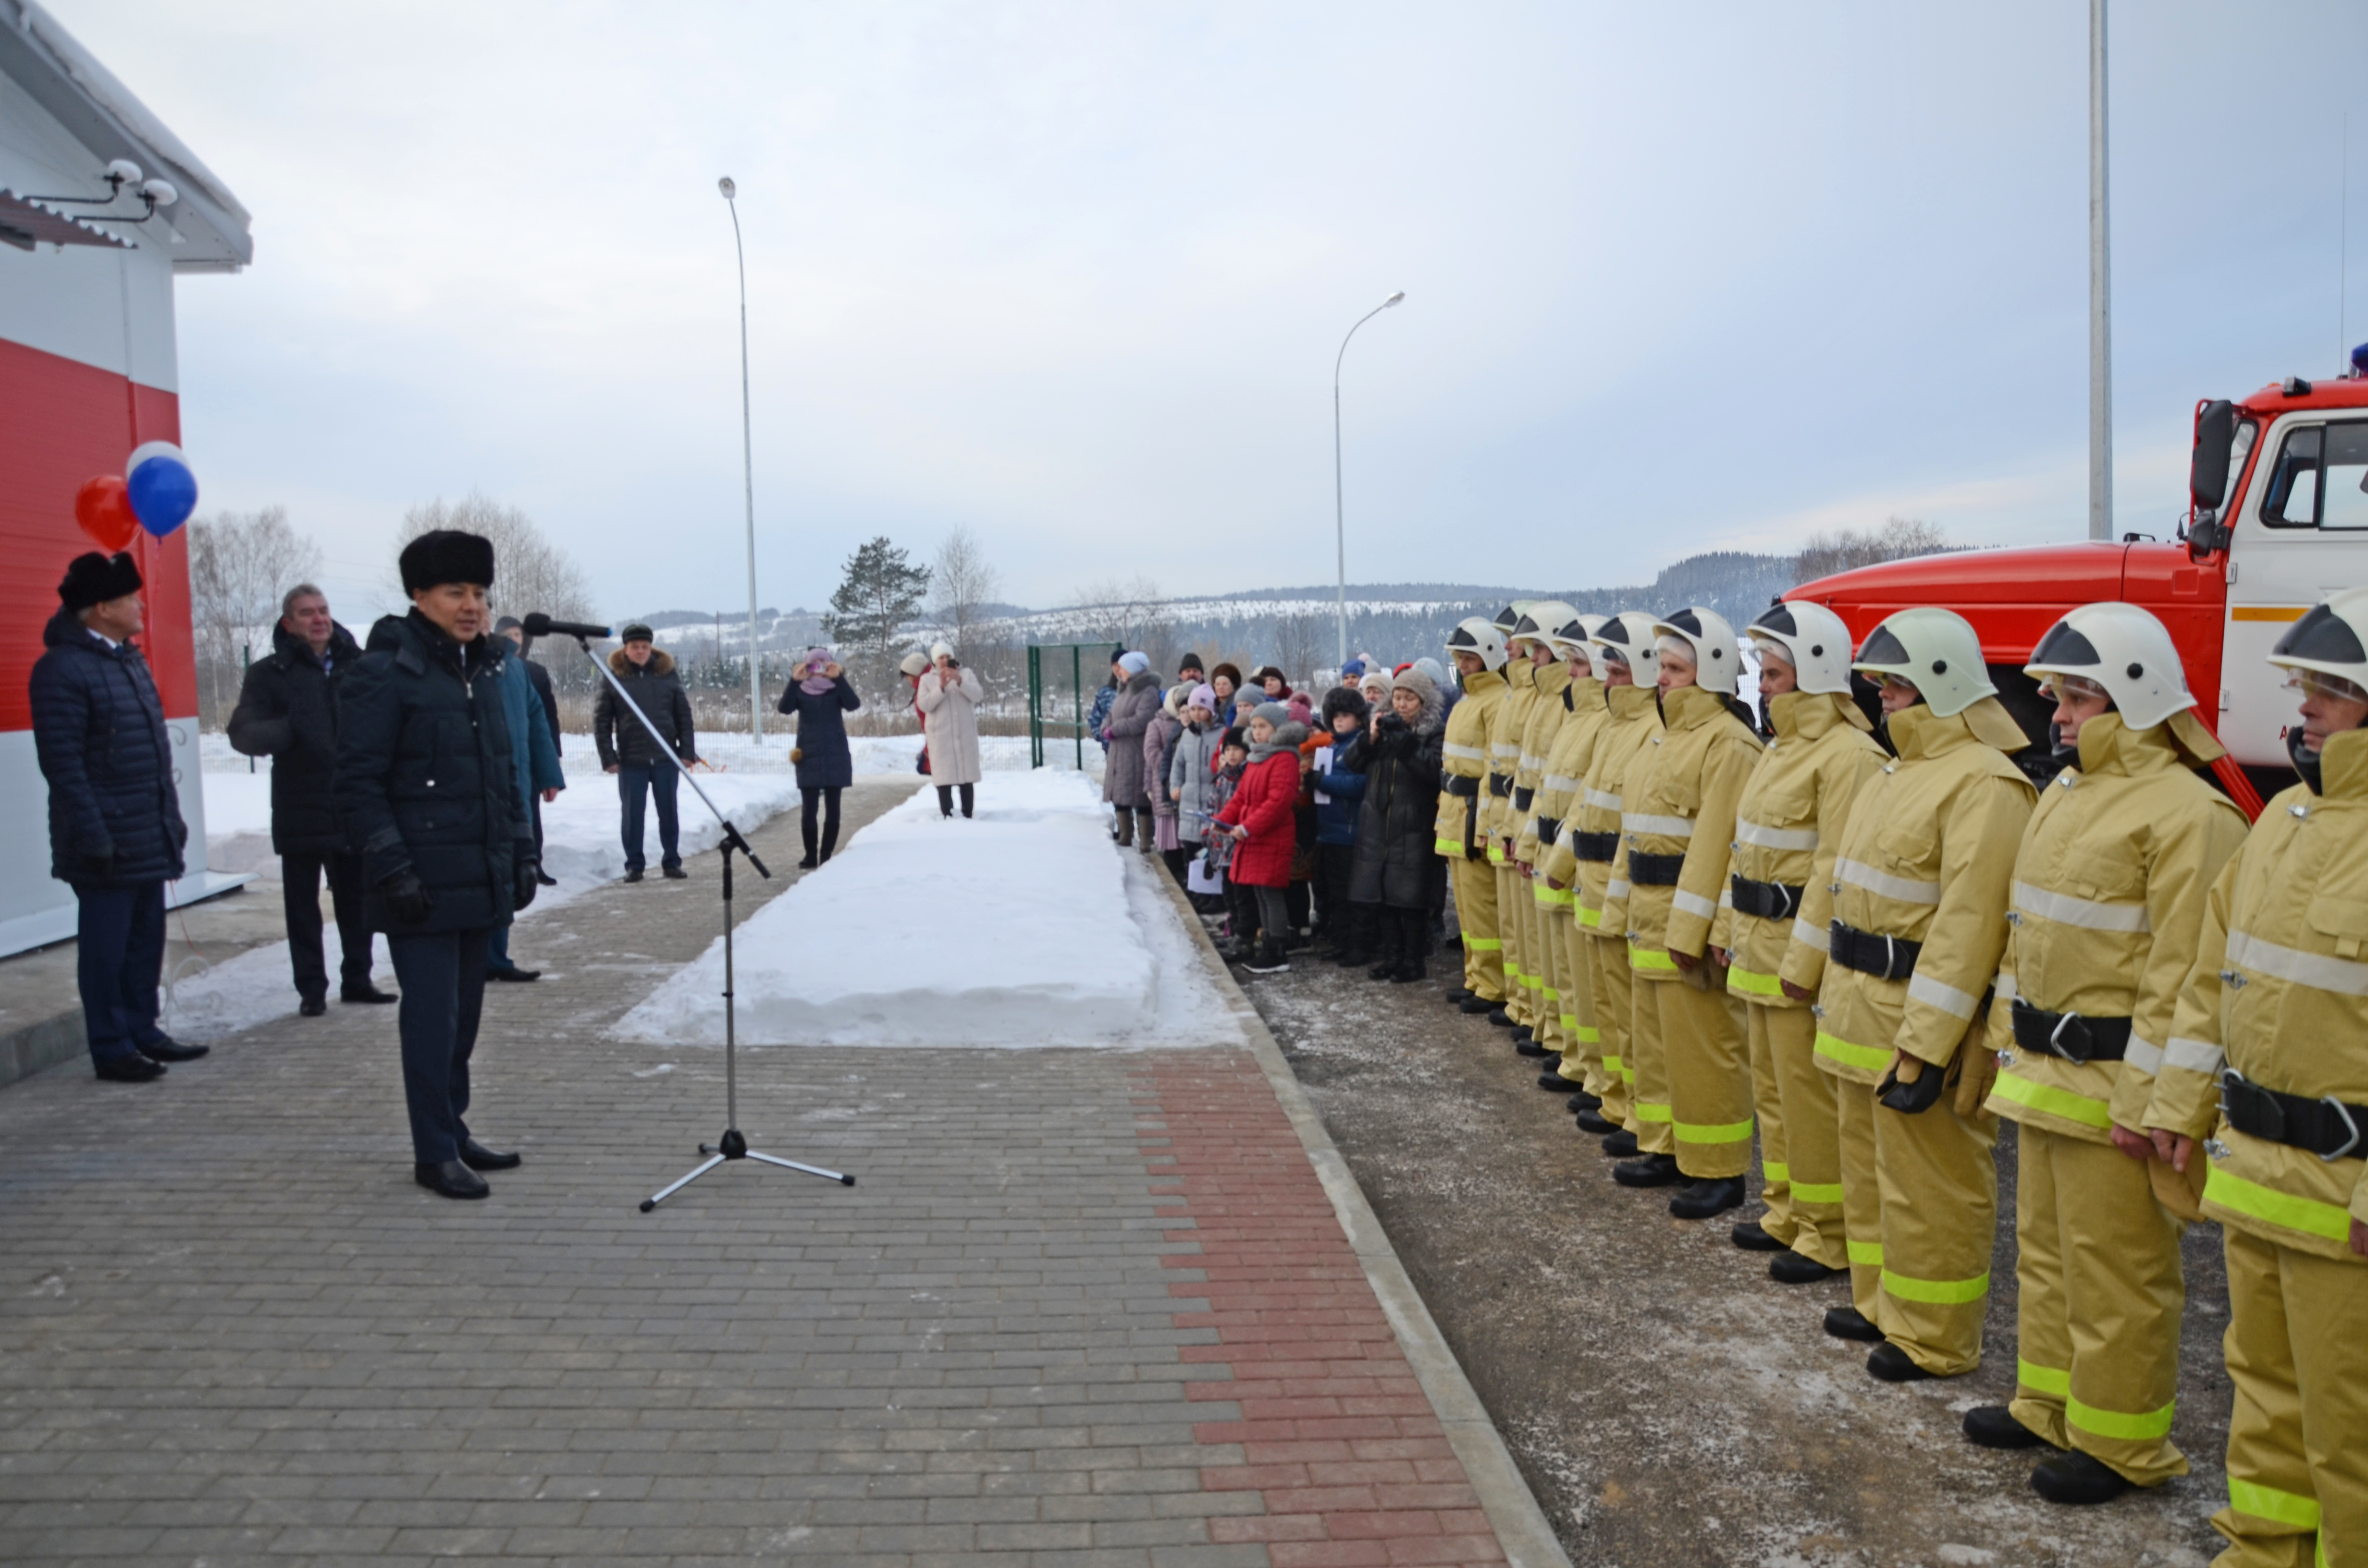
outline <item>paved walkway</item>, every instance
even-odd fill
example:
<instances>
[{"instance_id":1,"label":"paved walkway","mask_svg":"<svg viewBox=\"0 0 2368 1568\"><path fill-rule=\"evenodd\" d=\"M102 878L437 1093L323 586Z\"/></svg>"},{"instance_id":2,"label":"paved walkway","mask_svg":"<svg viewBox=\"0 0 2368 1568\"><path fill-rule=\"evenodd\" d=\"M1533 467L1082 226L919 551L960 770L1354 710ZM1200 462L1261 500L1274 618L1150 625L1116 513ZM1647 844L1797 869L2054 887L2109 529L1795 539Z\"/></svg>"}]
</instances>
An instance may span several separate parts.
<instances>
[{"instance_id":1,"label":"paved walkway","mask_svg":"<svg viewBox=\"0 0 2368 1568\"><path fill-rule=\"evenodd\" d=\"M646 1216L637 1200L686 1167L722 1124L722 1063L715 1051L617 1042L605 1028L715 931L712 857L699 857L689 882L605 888L535 924L518 954L550 977L493 993L479 1060L479 1132L528 1156L484 1204L450 1204L411 1185L391 1017L358 1007L253 1029L150 1088L99 1085L72 1065L0 1091L0 1559L12 1562L426 1562L438 1557L686 1563L755 1556L905 1564L1026 1558L1047 1568L1277 1568L1500 1562L1505 1554L1258 1056L1250 1051L759 1050L743 1055L741 1121L757 1148L858 1173L853 1190L754 1165L728 1165ZM794 822L756 835L776 868L794 861ZM853 791L850 827L904 791Z\"/></svg>"}]
</instances>

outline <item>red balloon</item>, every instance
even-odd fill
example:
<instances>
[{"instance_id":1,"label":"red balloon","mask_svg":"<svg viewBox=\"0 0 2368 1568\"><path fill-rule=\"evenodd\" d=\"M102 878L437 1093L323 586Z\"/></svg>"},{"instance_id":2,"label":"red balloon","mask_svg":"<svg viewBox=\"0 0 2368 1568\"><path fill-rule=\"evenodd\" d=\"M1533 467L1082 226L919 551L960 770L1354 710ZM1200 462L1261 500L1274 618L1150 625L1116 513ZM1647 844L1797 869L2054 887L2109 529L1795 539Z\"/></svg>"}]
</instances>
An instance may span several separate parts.
<instances>
[{"instance_id":1,"label":"red balloon","mask_svg":"<svg viewBox=\"0 0 2368 1568\"><path fill-rule=\"evenodd\" d=\"M77 491L74 506L76 520L86 534L105 551L110 553L125 551L139 530L139 520L130 502L126 482L121 476L97 476L85 483Z\"/></svg>"}]
</instances>

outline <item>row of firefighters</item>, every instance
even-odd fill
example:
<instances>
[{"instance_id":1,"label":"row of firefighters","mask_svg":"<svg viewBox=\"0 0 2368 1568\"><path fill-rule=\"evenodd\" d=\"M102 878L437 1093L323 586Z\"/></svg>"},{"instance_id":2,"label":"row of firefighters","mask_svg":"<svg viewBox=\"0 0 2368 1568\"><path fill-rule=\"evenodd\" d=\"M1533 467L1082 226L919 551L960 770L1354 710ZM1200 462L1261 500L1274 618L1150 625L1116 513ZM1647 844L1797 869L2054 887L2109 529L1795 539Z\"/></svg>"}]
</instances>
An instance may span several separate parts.
<instances>
[{"instance_id":1,"label":"row of firefighters","mask_svg":"<svg viewBox=\"0 0 2368 1568\"><path fill-rule=\"evenodd\" d=\"M1505 1025L1611 1156L1623 1186L1677 1187L1670 1211L1700 1221L1739 1207L1757 1130L1767 1212L1733 1233L1785 1283L1848 1277L1852 1302L1827 1312L1826 1333L1870 1343L1869 1373L1896 1382L1964 1375L1978 1364L1995 1234L1997 1118L2017 1123L2018 1358L2013 1403L1971 1410L1965 1435L1987 1447L2048 1449L2031 1483L2053 1502L2093 1504L2188 1471L2173 1440L2186 1221L2223 1225L2232 1313L2225 1347L2234 1386L2221 1564L2368 1564L2368 588L2310 609L2274 647L2300 699L2290 748L2301 778L2252 824L2198 773L2224 752L2195 713L2171 636L2147 611L2116 601L2077 608L2047 631L2027 666L2052 700L2061 768L2043 790L2009 758L2030 744L1998 697L1973 626L1937 607L1896 612L1855 648L1844 621L1817 604L1779 603L1737 634L1710 609L1600 617L1545 601L1462 622L1449 642L1466 693L1450 713L1435 846L1450 862L1465 958L1455 1005ZM1760 725L1737 699L1747 642L1757 662ZM1880 686L1879 722L1853 697L1853 672Z\"/></svg>"}]
</instances>

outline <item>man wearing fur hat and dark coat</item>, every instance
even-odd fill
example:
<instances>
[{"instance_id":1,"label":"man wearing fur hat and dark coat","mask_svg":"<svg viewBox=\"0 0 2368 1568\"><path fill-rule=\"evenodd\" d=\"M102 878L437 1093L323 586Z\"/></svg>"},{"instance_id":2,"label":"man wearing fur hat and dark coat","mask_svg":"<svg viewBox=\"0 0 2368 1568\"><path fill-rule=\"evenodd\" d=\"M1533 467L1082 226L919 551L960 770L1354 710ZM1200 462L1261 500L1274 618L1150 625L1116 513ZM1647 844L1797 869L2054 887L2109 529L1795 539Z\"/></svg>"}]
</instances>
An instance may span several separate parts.
<instances>
[{"instance_id":1,"label":"man wearing fur hat and dark coat","mask_svg":"<svg viewBox=\"0 0 2368 1568\"><path fill-rule=\"evenodd\" d=\"M130 555L88 552L73 561L58 590L62 607L43 631L47 650L31 670L28 692L39 765L48 783L52 877L73 886L78 903L76 971L96 1075L108 1081L144 1083L165 1075L166 1063L201 1057L208 1048L178 1045L158 1028L158 988L165 939L164 882L182 876L188 831L180 813L161 700L144 660L130 640L142 629L142 579Z\"/></svg>"},{"instance_id":2,"label":"man wearing fur hat and dark coat","mask_svg":"<svg viewBox=\"0 0 2368 1568\"><path fill-rule=\"evenodd\" d=\"M644 802L655 798L664 876L674 881L685 879L678 846L677 769L660 748L670 750L686 767L697 761L692 711L671 655L655 648L652 628L637 622L622 628L620 647L609 654L609 669L659 734L657 739L617 697L616 688L603 681L594 709L594 738L605 771L618 776L627 883L643 881Z\"/></svg>"},{"instance_id":3,"label":"man wearing fur hat and dark coat","mask_svg":"<svg viewBox=\"0 0 2368 1568\"><path fill-rule=\"evenodd\" d=\"M335 786L337 809L366 864L372 924L386 934L402 992L399 1014L404 1085L418 1184L450 1199L484 1199L490 1189L478 1172L515 1167L521 1157L480 1144L469 1130L470 1063L481 1016L491 932L533 901L541 869L518 785L504 692L510 643L487 634L486 591L494 580L494 547L481 536L437 529L411 540L399 557L402 580L415 608L376 622L361 659L343 679Z\"/></svg>"}]
</instances>

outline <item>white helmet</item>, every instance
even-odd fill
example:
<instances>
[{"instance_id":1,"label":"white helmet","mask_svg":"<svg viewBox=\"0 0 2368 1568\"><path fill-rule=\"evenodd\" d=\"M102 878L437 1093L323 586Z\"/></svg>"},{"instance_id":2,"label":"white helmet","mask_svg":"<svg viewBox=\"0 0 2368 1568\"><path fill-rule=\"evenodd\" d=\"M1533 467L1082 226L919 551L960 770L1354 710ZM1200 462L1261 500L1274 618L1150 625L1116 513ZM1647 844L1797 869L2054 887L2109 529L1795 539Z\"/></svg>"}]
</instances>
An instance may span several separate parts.
<instances>
[{"instance_id":1,"label":"white helmet","mask_svg":"<svg viewBox=\"0 0 2368 1568\"><path fill-rule=\"evenodd\" d=\"M2351 588L2334 595L2307 612L2279 638L2268 657L2270 663L2284 669L2330 676L2368 692L2368 588Z\"/></svg>"},{"instance_id":2,"label":"white helmet","mask_svg":"<svg viewBox=\"0 0 2368 1568\"><path fill-rule=\"evenodd\" d=\"M1626 662L1635 685L1650 687L1657 683L1658 669L1652 617L1642 611L1623 611L1599 624L1589 640Z\"/></svg>"},{"instance_id":3,"label":"white helmet","mask_svg":"<svg viewBox=\"0 0 2368 1568\"><path fill-rule=\"evenodd\" d=\"M2135 730L2152 729L2195 702L2186 686L2180 660L2171 636L2156 617L2135 605L2110 600L2078 608L2062 618L2041 638L2024 671L2044 682L2052 677L2077 676L2095 684L2109 695L2125 724Z\"/></svg>"},{"instance_id":4,"label":"white helmet","mask_svg":"<svg viewBox=\"0 0 2368 1568\"><path fill-rule=\"evenodd\" d=\"M1652 623L1655 636L1678 638L1693 649L1697 685L1709 691L1731 697L1738 693L1740 656L1733 628L1724 618L1705 607L1694 606L1681 609Z\"/></svg>"},{"instance_id":5,"label":"white helmet","mask_svg":"<svg viewBox=\"0 0 2368 1568\"><path fill-rule=\"evenodd\" d=\"M1507 663L1508 650L1505 637L1490 620L1479 617L1471 617L1460 621L1445 643L1450 653L1469 653L1479 656L1486 670L1501 671Z\"/></svg>"},{"instance_id":6,"label":"white helmet","mask_svg":"<svg viewBox=\"0 0 2368 1568\"><path fill-rule=\"evenodd\" d=\"M1916 686L1932 714L1946 718L1964 711L1984 697L1995 697L1977 634L1968 620L1950 610L1936 607L1918 607L1897 611L1880 623L1868 636L1853 666L1873 676L1895 676Z\"/></svg>"},{"instance_id":7,"label":"white helmet","mask_svg":"<svg viewBox=\"0 0 2368 1568\"><path fill-rule=\"evenodd\" d=\"M1541 600L1527 604L1508 642L1524 640L1552 645L1554 631L1573 619L1577 614L1574 607L1561 601Z\"/></svg>"},{"instance_id":8,"label":"white helmet","mask_svg":"<svg viewBox=\"0 0 2368 1568\"><path fill-rule=\"evenodd\" d=\"M1846 623L1833 610L1812 601L1776 603L1752 621L1746 633L1764 647L1774 647L1778 655L1796 671L1797 688L1804 693L1850 694L1852 642Z\"/></svg>"},{"instance_id":9,"label":"white helmet","mask_svg":"<svg viewBox=\"0 0 2368 1568\"><path fill-rule=\"evenodd\" d=\"M1576 653L1593 663L1592 641L1596 631L1603 625L1607 618L1592 614L1573 614L1545 632L1546 641L1565 656Z\"/></svg>"}]
</instances>

